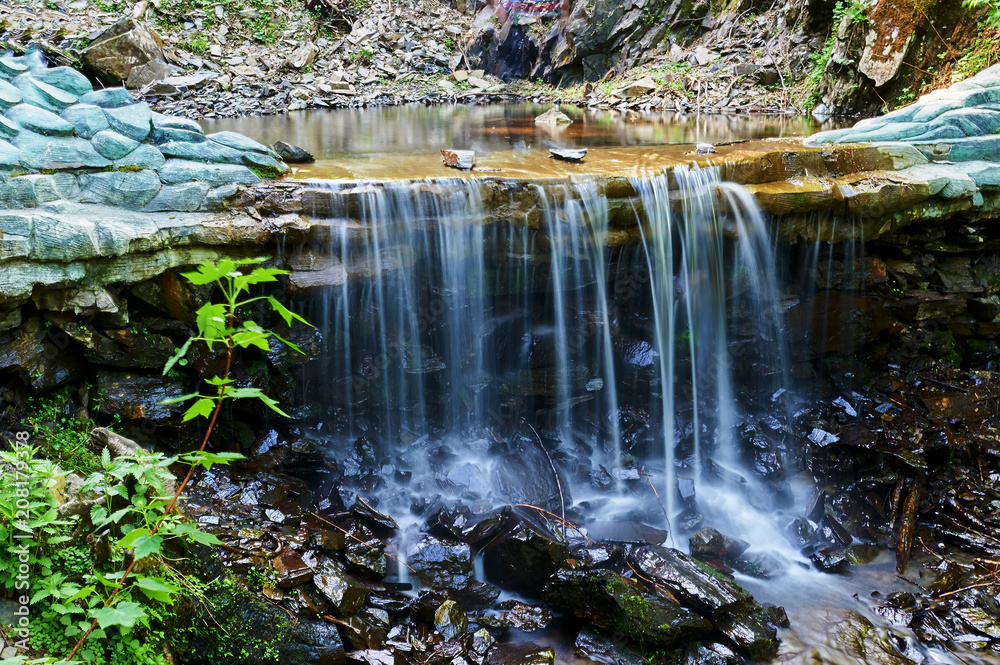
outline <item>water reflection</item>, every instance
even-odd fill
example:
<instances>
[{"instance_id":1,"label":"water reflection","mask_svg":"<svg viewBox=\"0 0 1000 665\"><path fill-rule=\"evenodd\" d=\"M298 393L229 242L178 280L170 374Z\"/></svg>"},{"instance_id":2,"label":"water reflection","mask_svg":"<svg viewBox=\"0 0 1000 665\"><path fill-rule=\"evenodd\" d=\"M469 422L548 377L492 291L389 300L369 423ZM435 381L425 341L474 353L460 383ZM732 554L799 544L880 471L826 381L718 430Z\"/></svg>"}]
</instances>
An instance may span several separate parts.
<instances>
[{"instance_id":1,"label":"water reflection","mask_svg":"<svg viewBox=\"0 0 1000 665\"><path fill-rule=\"evenodd\" d=\"M561 109L575 121L567 126L536 125L533 120L551 105L520 103L478 106L456 105L410 105L361 109L314 110L273 116L203 120L207 132L230 130L240 132L267 144L282 140L303 147L321 160L378 154L421 154L446 148L474 149L479 152L542 149L548 147L613 147L725 141L807 135L820 130L838 128L845 123L832 120L821 124L809 116L747 115L698 115L669 112L620 112L577 108L564 105Z\"/></svg>"}]
</instances>

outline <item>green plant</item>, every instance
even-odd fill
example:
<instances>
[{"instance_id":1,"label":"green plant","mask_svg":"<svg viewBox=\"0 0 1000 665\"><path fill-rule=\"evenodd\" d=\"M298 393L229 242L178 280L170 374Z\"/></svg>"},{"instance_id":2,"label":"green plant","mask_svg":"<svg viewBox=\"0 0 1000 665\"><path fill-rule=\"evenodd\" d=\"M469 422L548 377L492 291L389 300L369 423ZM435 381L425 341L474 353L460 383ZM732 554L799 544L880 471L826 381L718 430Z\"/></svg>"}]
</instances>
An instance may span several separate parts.
<instances>
[{"instance_id":1,"label":"green plant","mask_svg":"<svg viewBox=\"0 0 1000 665\"><path fill-rule=\"evenodd\" d=\"M95 506L90 516L98 528L112 524L131 514L131 528L123 529L124 537L116 544L119 549L132 549L132 562L121 572L99 580L110 592L88 614L90 621L66 659L70 661L83 647L90 635L109 626L130 628L147 615L142 607L129 599L135 587L153 601L168 602L179 588L165 579L133 573L138 562L149 556L162 554L167 539L177 536L190 543L221 544L218 539L183 521L174 511L180 495L199 466L209 468L215 463L227 463L242 456L234 453L211 453L205 451L223 402L236 399L256 399L279 414L288 416L258 387L234 387L230 372L235 349L257 348L269 353L269 339L275 338L301 353L297 346L250 320L237 327L236 320L239 310L264 301L289 325L296 320L308 325L305 319L284 307L272 296L247 297L251 288L260 284L274 282L288 271L260 266L264 258L235 260L223 259L218 263L204 262L194 271L181 274L194 285L215 285L222 292L223 302L204 304L196 313L197 334L189 338L165 364L164 375L183 360L194 342L204 344L210 352L215 345L225 346L225 368L222 375L204 379L211 388L207 395L200 392L165 400L167 404L193 401L182 417L183 423L202 416L209 421L198 451L179 456L190 468L171 498L166 497L162 480L148 470L166 467L179 459L157 457L152 465L129 466L114 472L106 450L102 460L106 506ZM112 499L125 484L108 485L109 478L123 478L130 474L143 489L132 493L130 506L118 509ZM246 273L242 269L249 266L259 266Z\"/></svg>"},{"instance_id":2,"label":"green plant","mask_svg":"<svg viewBox=\"0 0 1000 665\"><path fill-rule=\"evenodd\" d=\"M192 53L199 56L203 55L209 51L209 45L207 39L203 34L199 33L191 37L186 41L182 43L183 47Z\"/></svg>"},{"instance_id":3,"label":"green plant","mask_svg":"<svg viewBox=\"0 0 1000 665\"><path fill-rule=\"evenodd\" d=\"M823 75L831 60L836 43L836 35L842 22L847 18L851 24L869 22L868 8L862 0L850 0L845 1L838 0L834 8L831 23L831 31L822 49L810 55L810 67L805 77L805 88L807 92L806 105L811 106L819 102L819 88Z\"/></svg>"},{"instance_id":4,"label":"green plant","mask_svg":"<svg viewBox=\"0 0 1000 665\"><path fill-rule=\"evenodd\" d=\"M359 49L347 57L349 62L364 65L370 64L373 56L372 50L364 46L363 48Z\"/></svg>"},{"instance_id":5,"label":"green plant","mask_svg":"<svg viewBox=\"0 0 1000 665\"><path fill-rule=\"evenodd\" d=\"M97 456L85 447L89 436L90 426L89 421L70 412L73 407L67 388L43 398L28 397L24 421L33 431L36 441L40 442L39 451L45 457L58 463L65 469L85 474L92 472L98 468L99 461Z\"/></svg>"},{"instance_id":6,"label":"green plant","mask_svg":"<svg viewBox=\"0 0 1000 665\"><path fill-rule=\"evenodd\" d=\"M1000 3L996 0L962 0L962 6L971 9L988 8L988 12L986 20L988 24L994 27L1000 27Z\"/></svg>"}]
</instances>

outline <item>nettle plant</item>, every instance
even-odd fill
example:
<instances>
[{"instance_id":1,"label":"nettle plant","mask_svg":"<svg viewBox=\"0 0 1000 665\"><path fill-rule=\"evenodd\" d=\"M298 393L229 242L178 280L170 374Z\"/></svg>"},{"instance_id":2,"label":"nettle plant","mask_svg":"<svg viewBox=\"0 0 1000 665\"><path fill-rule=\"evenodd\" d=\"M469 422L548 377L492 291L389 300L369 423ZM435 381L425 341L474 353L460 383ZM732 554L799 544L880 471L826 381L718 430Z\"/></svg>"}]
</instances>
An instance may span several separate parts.
<instances>
[{"instance_id":1,"label":"nettle plant","mask_svg":"<svg viewBox=\"0 0 1000 665\"><path fill-rule=\"evenodd\" d=\"M299 347L249 319L237 324L238 312L257 303L265 303L290 326L295 321L308 325L305 319L284 307L272 295L252 296L249 292L259 284L274 282L288 271L260 266L266 259L254 258L202 263L196 271L181 274L194 285L217 285L223 301L206 303L196 313L197 332L178 349L164 367L163 375L184 364L191 345L203 343L209 351L223 346L226 366L222 375L205 379L209 389L173 398L166 403L191 403L182 416L183 423L203 417L209 421L198 451L171 457L138 449L135 454L112 459L105 448L98 469L86 477L76 497L97 496L84 514L60 520L57 493L63 472L50 461L32 456L29 462L34 483L31 492L31 539L33 648L48 653L68 653L64 659L49 657L29 660L21 655L1 661L0 665L103 663L165 663L162 653L157 653L159 640L138 639L157 634L152 622L180 593L199 594L199 582L186 577L172 564L173 556L192 544L221 545L218 537L200 530L175 509L196 468L229 463L243 456L236 453L205 451L223 403L232 399L256 399L279 414L286 415L259 387L235 387L230 376L235 350L255 348L267 352L272 337L301 353ZM14 544L14 494L4 489L0 491L0 542L9 550ZM14 589L14 569L0 556L0 590ZM167 491L174 478L168 468L177 462L189 465L186 476L173 492ZM15 463L12 453L2 453L0 465ZM91 541L90 548L66 543Z\"/></svg>"}]
</instances>

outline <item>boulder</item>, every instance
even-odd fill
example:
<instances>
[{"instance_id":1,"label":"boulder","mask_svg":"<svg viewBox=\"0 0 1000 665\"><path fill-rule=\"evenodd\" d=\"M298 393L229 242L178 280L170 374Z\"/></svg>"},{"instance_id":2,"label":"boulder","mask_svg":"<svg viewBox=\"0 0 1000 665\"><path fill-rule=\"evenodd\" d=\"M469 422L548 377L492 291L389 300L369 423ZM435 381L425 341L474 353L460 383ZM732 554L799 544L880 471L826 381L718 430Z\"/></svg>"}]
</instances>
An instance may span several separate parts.
<instances>
[{"instance_id":1,"label":"boulder","mask_svg":"<svg viewBox=\"0 0 1000 665\"><path fill-rule=\"evenodd\" d=\"M75 134L73 125L49 110L42 109L28 104L20 104L6 111L7 119L17 123L24 129L46 136L71 137Z\"/></svg>"},{"instance_id":2,"label":"boulder","mask_svg":"<svg viewBox=\"0 0 1000 665\"><path fill-rule=\"evenodd\" d=\"M415 575L421 584L436 590L446 590L450 587L464 587L473 575L473 565L470 547L466 544L449 543L430 536L425 536L407 552L407 564L415 571Z\"/></svg>"},{"instance_id":3,"label":"boulder","mask_svg":"<svg viewBox=\"0 0 1000 665\"><path fill-rule=\"evenodd\" d=\"M19 89L6 81L0 79L0 112L5 111L13 106L22 103L23 99Z\"/></svg>"},{"instance_id":4,"label":"boulder","mask_svg":"<svg viewBox=\"0 0 1000 665\"><path fill-rule=\"evenodd\" d=\"M655 92L658 86L650 77L645 77L622 88L618 93L621 97L630 98L639 97L643 95Z\"/></svg>"},{"instance_id":5,"label":"boulder","mask_svg":"<svg viewBox=\"0 0 1000 665\"><path fill-rule=\"evenodd\" d=\"M20 150L16 148L7 141L0 139L0 169L7 170L11 170L15 169L21 165L20 159L21 155ZM0 203L4 198L0 196Z\"/></svg>"},{"instance_id":6,"label":"boulder","mask_svg":"<svg viewBox=\"0 0 1000 665\"><path fill-rule=\"evenodd\" d=\"M0 56L0 78L9 80L21 74L29 71L28 65L24 63L23 58L13 57L14 56Z\"/></svg>"},{"instance_id":7,"label":"boulder","mask_svg":"<svg viewBox=\"0 0 1000 665\"><path fill-rule=\"evenodd\" d=\"M206 164L180 159L169 159L159 171L160 177L165 184L173 184L196 180L204 181L213 186L217 186L229 184L257 184L261 179L245 166L234 164Z\"/></svg>"},{"instance_id":8,"label":"boulder","mask_svg":"<svg viewBox=\"0 0 1000 665\"><path fill-rule=\"evenodd\" d=\"M555 659L555 653L552 647L544 646L529 642L509 643L498 645L491 649L485 659L485 665L554 665Z\"/></svg>"},{"instance_id":9,"label":"boulder","mask_svg":"<svg viewBox=\"0 0 1000 665\"><path fill-rule=\"evenodd\" d=\"M126 18L117 22L98 37L84 51L81 58L83 63L92 69L102 78L111 83L119 83L126 80L134 67L156 60L165 61L162 40L153 30L131 18Z\"/></svg>"},{"instance_id":10,"label":"boulder","mask_svg":"<svg viewBox=\"0 0 1000 665\"><path fill-rule=\"evenodd\" d=\"M517 590L536 591L561 566L568 554L567 546L546 530L525 519L515 519L484 547L483 562L487 578L502 587Z\"/></svg>"},{"instance_id":11,"label":"boulder","mask_svg":"<svg viewBox=\"0 0 1000 665\"><path fill-rule=\"evenodd\" d=\"M111 160L118 160L128 155L140 146L139 142L117 133L111 130L103 130L95 134L91 139L91 144L100 155Z\"/></svg>"},{"instance_id":12,"label":"boulder","mask_svg":"<svg viewBox=\"0 0 1000 665\"><path fill-rule=\"evenodd\" d=\"M340 615L351 615L363 607L368 594L367 590L362 583L348 573L343 564L335 560L323 557L315 567L315 573L313 577L313 583L332 604Z\"/></svg>"},{"instance_id":13,"label":"boulder","mask_svg":"<svg viewBox=\"0 0 1000 665\"><path fill-rule=\"evenodd\" d=\"M688 605L706 612L714 612L754 599L751 595L735 582L708 566L676 550L659 546L631 547L627 554L629 562L644 578L654 580L665 587L676 597Z\"/></svg>"},{"instance_id":14,"label":"boulder","mask_svg":"<svg viewBox=\"0 0 1000 665\"><path fill-rule=\"evenodd\" d=\"M691 555L699 558L708 559L716 558L725 561L731 561L737 559L749 546L748 542L730 537L723 534L711 527L706 527L689 538L689 547Z\"/></svg>"},{"instance_id":15,"label":"boulder","mask_svg":"<svg viewBox=\"0 0 1000 665\"><path fill-rule=\"evenodd\" d=\"M186 130L193 133L204 134L203 130L201 126L198 122L185 118L165 115L157 112L152 112L152 122L154 130L166 129L166 128Z\"/></svg>"},{"instance_id":16,"label":"boulder","mask_svg":"<svg viewBox=\"0 0 1000 665\"><path fill-rule=\"evenodd\" d=\"M160 168L165 164L166 160L162 153L153 146L148 144L140 144L135 150L124 157L114 161L114 168L125 167L138 167L138 168L155 170Z\"/></svg>"},{"instance_id":17,"label":"boulder","mask_svg":"<svg viewBox=\"0 0 1000 665\"><path fill-rule=\"evenodd\" d=\"M572 123L572 119L560 111L557 106L553 106L552 108L535 118L535 124L560 125Z\"/></svg>"},{"instance_id":18,"label":"boulder","mask_svg":"<svg viewBox=\"0 0 1000 665\"><path fill-rule=\"evenodd\" d=\"M277 156L270 148L248 137L238 133L229 131L222 131L207 135L207 138L219 144L242 152L249 151L260 153L273 157Z\"/></svg>"},{"instance_id":19,"label":"boulder","mask_svg":"<svg viewBox=\"0 0 1000 665\"><path fill-rule=\"evenodd\" d=\"M41 68L32 71L32 76L37 80L78 97L93 91L93 86L86 76L71 67L65 66Z\"/></svg>"},{"instance_id":20,"label":"boulder","mask_svg":"<svg viewBox=\"0 0 1000 665\"><path fill-rule=\"evenodd\" d=\"M152 115L148 104L143 103L114 108L105 108L104 111L111 129L136 141L144 141L149 135L152 129Z\"/></svg>"},{"instance_id":21,"label":"boulder","mask_svg":"<svg viewBox=\"0 0 1000 665\"><path fill-rule=\"evenodd\" d=\"M270 146L282 161L289 164L296 163L310 163L315 161L315 157L300 147L292 145L282 141L278 141Z\"/></svg>"},{"instance_id":22,"label":"boulder","mask_svg":"<svg viewBox=\"0 0 1000 665\"><path fill-rule=\"evenodd\" d=\"M14 78L12 83L20 92L24 103L33 105L57 113L78 102L78 96L38 80L31 74L26 73Z\"/></svg>"},{"instance_id":23,"label":"boulder","mask_svg":"<svg viewBox=\"0 0 1000 665\"><path fill-rule=\"evenodd\" d=\"M22 129L19 123L9 119L4 116L0 116L0 139L8 140L16 136Z\"/></svg>"},{"instance_id":24,"label":"boulder","mask_svg":"<svg viewBox=\"0 0 1000 665\"><path fill-rule=\"evenodd\" d=\"M289 67L295 69L303 69L309 67L315 60L320 50L311 41L307 40L295 49L288 58L286 62Z\"/></svg>"},{"instance_id":25,"label":"boulder","mask_svg":"<svg viewBox=\"0 0 1000 665\"><path fill-rule=\"evenodd\" d=\"M67 108L61 114L61 118L72 125L79 137L86 139L90 139L97 133L110 127L103 110L96 105L79 103Z\"/></svg>"},{"instance_id":26,"label":"boulder","mask_svg":"<svg viewBox=\"0 0 1000 665\"><path fill-rule=\"evenodd\" d=\"M200 136L196 142L178 141L171 141L158 144L159 149L167 158L174 158L197 162L227 164L239 164L243 163L241 152L214 142L206 140Z\"/></svg>"},{"instance_id":27,"label":"boulder","mask_svg":"<svg viewBox=\"0 0 1000 665\"><path fill-rule=\"evenodd\" d=\"M241 160L244 164L253 169L259 169L265 176L272 177L283 175L289 172L290 168L285 164L275 159L268 155L256 152L248 151L241 154Z\"/></svg>"},{"instance_id":28,"label":"boulder","mask_svg":"<svg viewBox=\"0 0 1000 665\"><path fill-rule=\"evenodd\" d=\"M441 150L444 165L463 170L471 170L475 165L475 155L474 151L466 150Z\"/></svg>"},{"instance_id":29,"label":"boulder","mask_svg":"<svg viewBox=\"0 0 1000 665\"><path fill-rule=\"evenodd\" d=\"M435 627L445 640L451 640L459 636L464 633L468 625L468 621L465 613L462 609L455 601L447 600L439 606L434 615L434 621Z\"/></svg>"},{"instance_id":30,"label":"boulder","mask_svg":"<svg viewBox=\"0 0 1000 665\"><path fill-rule=\"evenodd\" d=\"M170 77L170 69L166 62L160 59L155 59L146 63L137 65L132 68L129 73L125 84L128 89L141 89L153 82Z\"/></svg>"},{"instance_id":31,"label":"boulder","mask_svg":"<svg viewBox=\"0 0 1000 665\"><path fill-rule=\"evenodd\" d=\"M103 108L118 108L135 104L135 101L131 95L125 88L119 87L113 88L105 88L88 93L80 97L80 102L86 104L94 105Z\"/></svg>"}]
</instances>

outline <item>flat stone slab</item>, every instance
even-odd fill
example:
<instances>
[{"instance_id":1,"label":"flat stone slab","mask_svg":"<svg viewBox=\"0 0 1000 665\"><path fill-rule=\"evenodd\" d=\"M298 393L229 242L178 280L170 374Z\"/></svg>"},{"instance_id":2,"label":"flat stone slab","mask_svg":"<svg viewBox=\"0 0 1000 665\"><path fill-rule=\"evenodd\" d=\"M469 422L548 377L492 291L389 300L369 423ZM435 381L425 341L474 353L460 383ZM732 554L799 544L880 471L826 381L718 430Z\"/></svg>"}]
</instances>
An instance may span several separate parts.
<instances>
[{"instance_id":1,"label":"flat stone slab","mask_svg":"<svg viewBox=\"0 0 1000 665\"><path fill-rule=\"evenodd\" d=\"M166 160L162 153L152 145L146 144L140 144L136 149L124 157L114 161L114 167L135 167L155 170L160 168L165 164Z\"/></svg>"},{"instance_id":2,"label":"flat stone slab","mask_svg":"<svg viewBox=\"0 0 1000 665\"><path fill-rule=\"evenodd\" d=\"M192 161L176 159L169 159L159 171L160 177L166 185L194 181L203 181L215 186L230 184L257 184L261 179L245 166L233 164L206 164Z\"/></svg>"},{"instance_id":3,"label":"flat stone slab","mask_svg":"<svg viewBox=\"0 0 1000 665\"><path fill-rule=\"evenodd\" d=\"M7 118L4 116L0 116L0 138L8 140L19 134L22 128L20 124Z\"/></svg>"},{"instance_id":4,"label":"flat stone slab","mask_svg":"<svg viewBox=\"0 0 1000 665\"><path fill-rule=\"evenodd\" d=\"M266 146L250 138L238 133L229 131L224 131L211 134L206 137L214 142L239 151L248 151L266 154L270 156L274 156L272 150Z\"/></svg>"},{"instance_id":5,"label":"flat stone slab","mask_svg":"<svg viewBox=\"0 0 1000 665\"><path fill-rule=\"evenodd\" d=\"M10 142L22 152L21 162L25 167L33 169L62 169L86 167L91 168L103 168L111 165L111 161L99 155L88 141L79 138L57 137L46 136L25 130L20 133Z\"/></svg>"},{"instance_id":6,"label":"flat stone slab","mask_svg":"<svg viewBox=\"0 0 1000 665\"><path fill-rule=\"evenodd\" d=\"M28 66L23 62L23 58L18 58L10 56L2 56L0 59L0 76L8 80L13 78L28 71Z\"/></svg>"},{"instance_id":7,"label":"flat stone slab","mask_svg":"<svg viewBox=\"0 0 1000 665\"><path fill-rule=\"evenodd\" d=\"M0 139L0 169L12 170L20 166L20 150L15 147L7 141Z\"/></svg>"},{"instance_id":8,"label":"flat stone slab","mask_svg":"<svg viewBox=\"0 0 1000 665\"><path fill-rule=\"evenodd\" d=\"M162 187L157 195L145 206L144 210L151 211L174 211L191 212L199 210L205 204L207 194L210 188L209 184L204 182L191 182L172 185L166 185Z\"/></svg>"}]
</instances>

